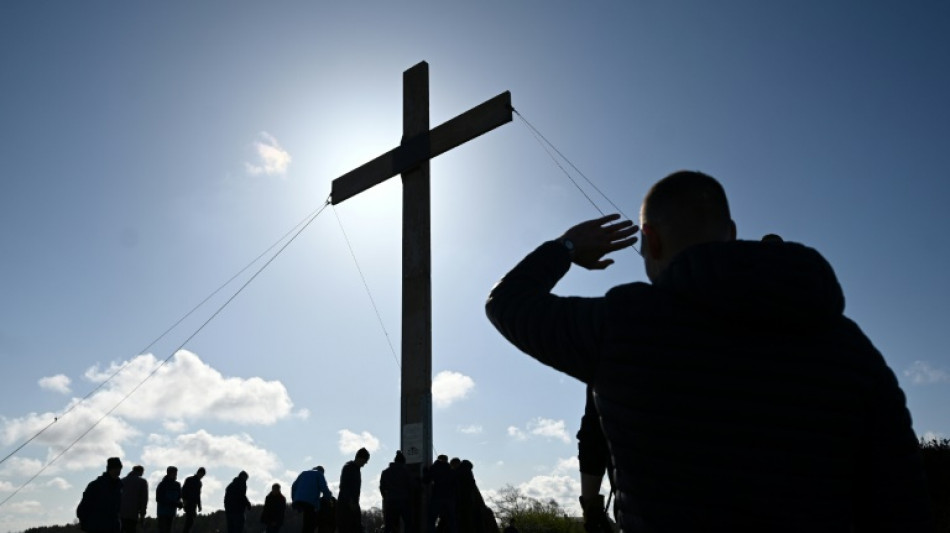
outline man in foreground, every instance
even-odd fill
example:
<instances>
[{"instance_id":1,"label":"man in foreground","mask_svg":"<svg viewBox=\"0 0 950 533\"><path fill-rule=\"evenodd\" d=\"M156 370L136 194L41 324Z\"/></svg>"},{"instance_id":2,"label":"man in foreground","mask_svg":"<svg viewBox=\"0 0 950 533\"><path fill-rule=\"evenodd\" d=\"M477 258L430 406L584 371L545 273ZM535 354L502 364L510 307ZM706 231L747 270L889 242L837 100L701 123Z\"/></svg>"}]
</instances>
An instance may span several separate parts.
<instances>
[{"instance_id":1,"label":"man in foreground","mask_svg":"<svg viewBox=\"0 0 950 533\"><path fill-rule=\"evenodd\" d=\"M296 510L303 513L302 526L302 533L313 533L317 528L317 519L321 506L322 498L332 498L332 493L329 488L324 475L324 469L321 465L309 470L301 472L293 483L291 489L292 506Z\"/></svg>"},{"instance_id":2,"label":"man in foreground","mask_svg":"<svg viewBox=\"0 0 950 533\"><path fill-rule=\"evenodd\" d=\"M149 492L148 482L142 476L144 472L144 466L136 465L122 481L122 493L120 517L121 517L123 533L136 533L138 524L144 524L144 519L146 514Z\"/></svg>"},{"instance_id":3,"label":"man in foreground","mask_svg":"<svg viewBox=\"0 0 950 533\"><path fill-rule=\"evenodd\" d=\"M708 531L929 531L929 511L914 433L901 389L881 355L853 322L843 316L844 298L831 267L816 251L795 243L738 241L723 188L715 179L698 172L676 172L657 183L646 196L641 212L644 264L650 283L620 285L599 298L564 298L549 293L573 263L588 269L603 269L614 262L604 255L634 245L636 226L613 215L575 225L559 239L544 243L507 274L492 291L485 308L491 321L508 340L533 357L592 386L595 403L611 454L617 498L615 512L623 532Z\"/></svg>"},{"instance_id":4,"label":"man in foreground","mask_svg":"<svg viewBox=\"0 0 950 533\"><path fill-rule=\"evenodd\" d=\"M201 498L202 480L206 473L205 467L199 467L195 474L186 478L182 487L182 498L185 517L185 521L182 533L190 533L198 513L202 510Z\"/></svg>"},{"instance_id":5,"label":"man in foreground","mask_svg":"<svg viewBox=\"0 0 950 533\"><path fill-rule=\"evenodd\" d=\"M118 457L107 458L107 469L99 477L88 484L77 508L77 516L81 529L88 533L117 533L121 530L120 511L123 484L119 477L122 467L122 463Z\"/></svg>"}]
</instances>

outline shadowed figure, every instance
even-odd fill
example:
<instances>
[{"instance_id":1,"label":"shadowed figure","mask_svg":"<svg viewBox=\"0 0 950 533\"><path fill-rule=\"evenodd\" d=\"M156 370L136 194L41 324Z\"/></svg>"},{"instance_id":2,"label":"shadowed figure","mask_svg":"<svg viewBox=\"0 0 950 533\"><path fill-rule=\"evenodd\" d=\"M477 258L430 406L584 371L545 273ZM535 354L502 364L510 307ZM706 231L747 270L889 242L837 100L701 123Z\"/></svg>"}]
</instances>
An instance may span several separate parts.
<instances>
[{"instance_id":1,"label":"shadowed figure","mask_svg":"<svg viewBox=\"0 0 950 533\"><path fill-rule=\"evenodd\" d=\"M302 527L302 533L312 533L318 528L318 516L321 511L322 499L327 498L332 498L332 493L328 487L322 466L317 466L312 469L300 473L291 486L291 498L293 508L303 514Z\"/></svg>"},{"instance_id":2,"label":"shadowed figure","mask_svg":"<svg viewBox=\"0 0 950 533\"><path fill-rule=\"evenodd\" d=\"M411 517L410 499L412 485L411 474L407 466L405 457L401 451L397 451L393 460L386 469L381 472L379 489L383 499L384 533L399 532L400 520L406 531L413 531Z\"/></svg>"},{"instance_id":3,"label":"shadowed figure","mask_svg":"<svg viewBox=\"0 0 950 533\"><path fill-rule=\"evenodd\" d=\"M266 496L260 519L260 521L265 527L265 533L278 533L284 522L287 503L286 499L282 493L280 484L274 483L271 492Z\"/></svg>"},{"instance_id":4,"label":"shadowed figure","mask_svg":"<svg viewBox=\"0 0 950 533\"><path fill-rule=\"evenodd\" d=\"M120 513L123 484L119 477L123 465L118 457L112 457L107 460L107 469L100 476L88 484L82 496L76 512L82 530L91 533L118 533L121 529Z\"/></svg>"},{"instance_id":5,"label":"shadowed figure","mask_svg":"<svg viewBox=\"0 0 950 533\"><path fill-rule=\"evenodd\" d=\"M136 533L139 524L143 524L147 509L149 493L148 482L142 476L144 472L144 466L136 465L122 481L122 495L120 515L122 522L122 533Z\"/></svg>"},{"instance_id":6,"label":"shadowed figure","mask_svg":"<svg viewBox=\"0 0 950 533\"><path fill-rule=\"evenodd\" d=\"M202 480L206 472L204 467L199 467L195 474L186 478L182 487L182 498L185 521L183 528L182 533L189 533L193 527L194 521L197 515L202 509L201 500Z\"/></svg>"},{"instance_id":7,"label":"shadowed figure","mask_svg":"<svg viewBox=\"0 0 950 533\"><path fill-rule=\"evenodd\" d=\"M830 265L817 251L792 242L738 240L723 187L713 178L698 172L681 171L658 181L646 195L641 211L642 258L649 281L616 286L601 298L563 298L550 292L573 263L587 269L605 269L614 262L604 255L634 245L637 226L614 215L580 223L530 253L493 288L485 308L491 322L510 342L534 358L590 385L613 465L617 521L623 531L843 531L868 529L906 532L929 531L930 516L916 439L904 396L891 369L857 325L843 315L844 295Z\"/></svg>"},{"instance_id":8,"label":"shadowed figure","mask_svg":"<svg viewBox=\"0 0 950 533\"><path fill-rule=\"evenodd\" d=\"M158 529L160 533L170 533L177 510L183 508L183 503L181 498L182 492L181 484L177 480L178 469L174 466L169 466L166 470L166 474L162 480L156 488L157 516Z\"/></svg>"},{"instance_id":9,"label":"shadowed figure","mask_svg":"<svg viewBox=\"0 0 950 533\"><path fill-rule=\"evenodd\" d=\"M435 533L437 520L439 525L439 532L456 533L457 529L456 512L457 501L456 490L457 483L456 474L450 465L447 455L439 455L425 473L423 481L426 485L431 485L431 495L427 529L428 533Z\"/></svg>"},{"instance_id":10,"label":"shadowed figure","mask_svg":"<svg viewBox=\"0 0 950 533\"><path fill-rule=\"evenodd\" d=\"M224 507L226 518L228 533L239 533L243 532L245 523L245 514L251 505L246 495L247 491L247 481L249 477L246 471L241 471L226 488L224 500Z\"/></svg>"},{"instance_id":11,"label":"shadowed figure","mask_svg":"<svg viewBox=\"0 0 950 533\"><path fill-rule=\"evenodd\" d=\"M359 448L353 461L348 461L341 470L340 482L336 512L337 524L339 533L361 533L362 529L361 520L361 510L359 504L361 485L361 476L360 469L369 461L370 453L364 448Z\"/></svg>"}]
</instances>

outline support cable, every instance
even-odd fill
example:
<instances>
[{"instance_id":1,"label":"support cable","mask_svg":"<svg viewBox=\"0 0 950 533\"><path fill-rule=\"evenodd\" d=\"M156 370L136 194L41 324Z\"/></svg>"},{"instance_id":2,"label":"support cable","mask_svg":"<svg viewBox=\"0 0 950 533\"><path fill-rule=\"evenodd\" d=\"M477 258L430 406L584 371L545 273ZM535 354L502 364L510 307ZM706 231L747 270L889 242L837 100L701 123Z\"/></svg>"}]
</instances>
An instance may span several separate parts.
<instances>
[{"instance_id":1,"label":"support cable","mask_svg":"<svg viewBox=\"0 0 950 533\"><path fill-rule=\"evenodd\" d=\"M270 246L262 252L239 271L232 276L186 313L146 346L135 353L144 354L212 298L288 237L292 233L314 215L315 211L309 214ZM126 362L79 400L65 411L59 415L0 460L0 464L4 463L62 419L68 414L83 403L119 374L124 371L132 360Z\"/></svg>"},{"instance_id":2,"label":"support cable","mask_svg":"<svg viewBox=\"0 0 950 533\"><path fill-rule=\"evenodd\" d=\"M602 216L606 214L603 211L582 188L566 168L562 165L561 160L565 162L576 172L599 194L612 206L615 211L628 220L632 220L576 166L555 146L516 109L512 108L512 112L521 119L530 132L558 167L580 192ZM636 247L630 246L636 253L642 256L642 253Z\"/></svg>"},{"instance_id":3,"label":"support cable","mask_svg":"<svg viewBox=\"0 0 950 533\"><path fill-rule=\"evenodd\" d=\"M128 399L133 394L155 375L170 359L196 336L215 318L291 244L330 204L329 196L324 204L313 214L309 218L291 238L282 246L233 294L207 319L168 356L159 364L142 380L127 393L111 408L98 419L87 429L29 479L0 502L0 506L2 506L27 486L94 429L106 418L110 415Z\"/></svg>"},{"instance_id":4,"label":"support cable","mask_svg":"<svg viewBox=\"0 0 950 533\"><path fill-rule=\"evenodd\" d=\"M392 344L391 339L385 326L378 308L374 299L362 270L358 262L352 246L344 229L340 218L336 209L332 210L338 222L341 232L348 247L353 260L376 315L378 321L385 337L397 366L401 369L401 364Z\"/></svg>"}]
</instances>

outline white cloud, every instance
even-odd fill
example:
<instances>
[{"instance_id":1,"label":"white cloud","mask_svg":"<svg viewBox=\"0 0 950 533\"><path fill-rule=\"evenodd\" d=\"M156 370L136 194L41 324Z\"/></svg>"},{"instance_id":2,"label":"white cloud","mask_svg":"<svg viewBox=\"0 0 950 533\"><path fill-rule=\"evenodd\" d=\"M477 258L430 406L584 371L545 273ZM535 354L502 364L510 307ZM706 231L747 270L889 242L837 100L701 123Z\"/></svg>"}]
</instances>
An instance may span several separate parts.
<instances>
[{"instance_id":1,"label":"white cloud","mask_svg":"<svg viewBox=\"0 0 950 533\"><path fill-rule=\"evenodd\" d=\"M30 501L14 502L6 504L4 510L12 514L18 514L37 515L43 510L43 506L39 501L29 500Z\"/></svg>"},{"instance_id":2,"label":"white cloud","mask_svg":"<svg viewBox=\"0 0 950 533\"><path fill-rule=\"evenodd\" d=\"M36 459L18 457L14 456L7 460L0 468L0 475L14 477L31 477L37 473L43 466L43 462Z\"/></svg>"},{"instance_id":3,"label":"white cloud","mask_svg":"<svg viewBox=\"0 0 950 533\"><path fill-rule=\"evenodd\" d=\"M6 481L0 480L0 492L11 492L15 490L17 488L11 483Z\"/></svg>"},{"instance_id":4,"label":"white cloud","mask_svg":"<svg viewBox=\"0 0 950 533\"><path fill-rule=\"evenodd\" d=\"M435 407L440 408L448 407L453 403L458 400L466 398L475 386L475 382L469 377L457 372L445 371L441 371L433 378L432 387L432 396Z\"/></svg>"},{"instance_id":5,"label":"white cloud","mask_svg":"<svg viewBox=\"0 0 950 533\"><path fill-rule=\"evenodd\" d=\"M571 439L567 431L564 420L557 420L541 418L539 417L529 422L527 428L531 434L548 438L556 438L566 443L570 443Z\"/></svg>"},{"instance_id":6,"label":"white cloud","mask_svg":"<svg viewBox=\"0 0 950 533\"><path fill-rule=\"evenodd\" d=\"M379 449L380 444L380 440L365 430L359 434L353 432L347 429L343 429L338 432L340 436L338 446L341 453L345 455L353 455L361 448L366 448L371 454L375 452Z\"/></svg>"},{"instance_id":7,"label":"white cloud","mask_svg":"<svg viewBox=\"0 0 950 533\"><path fill-rule=\"evenodd\" d=\"M925 442L936 441L941 441L947 438L943 433L931 431L926 431L921 437Z\"/></svg>"},{"instance_id":8,"label":"white cloud","mask_svg":"<svg viewBox=\"0 0 950 533\"><path fill-rule=\"evenodd\" d=\"M950 382L950 373L945 370L931 367L929 363L922 361L915 361L910 368L904 370L903 374L911 379L914 384L930 384L944 382Z\"/></svg>"},{"instance_id":9,"label":"white cloud","mask_svg":"<svg viewBox=\"0 0 950 533\"><path fill-rule=\"evenodd\" d=\"M555 466L554 473L561 474L573 474L579 472L580 465L578 457L575 455L568 458L559 458Z\"/></svg>"},{"instance_id":10,"label":"white cloud","mask_svg":"<svg viewBox=\"0 0 950 533\"><path fill-rule=\"evenodd\" d=\"M69 386L71 382L70 378L63 374L59 374L52 376L44 377L37 381L41 388L64 394L72 392Z\"/></svg>"},{"instance_id":11,"label":"white cloud","mask_svg":"<svg viewBox=\"0 0 950 533\"><path fill-rule=\"evenodd\" d=\"M308 419L311 413L310 413L309 409L303 408L293 414L292 416L301 420L305 420Z\"/></svg>"},{"instance_id":12,"label":"white cloud","mask_svg":"<svg viewBox=\"0 0 950 533\"><path fill-rule=\"evenodd\" d=\"M512 437L519 441L527 440L527 437L523 431L519 428L515 426L509 426L507 429L507 434Z\"/></svg>"},{"instance_id":13,"label":"white cloud","mask_svg":"<svg viewBox=\"0 0 950 533\"><path fill-rule=\"evenodd\" d=\"M522 494L543 502L554 500L563 509L573 516L581 516L582 512L577 497L580 493L580 483L578 479L578 475L565 475L553 474L537 476L518 486Z\"/></svg>"},{"instance_id":14,"label":"white cloud","mask_svg":"<svg viewBox=\"0 0 950 533\"><path fill-rule=\"evenodd\" d=\"M286 174L289 165L292 159L289 153L281 147L276 138L266 132L261 132L258 140L254 142L254 148L258 159L253 163L245 163L245 168L249 174L254 175L282 176Z\"/></svg>"},{"instance_id":15,"label":"white cloud","mask_svg":"<svg viewBox=\"0 0 950 533\"><path fill-rule=\"evenodd\" d=\"M271 424L291 415L293 404L283 384L278 381L266 381L257 377L247 378L225 377L188 350L180 350L143 385L115 411L116 415L137 420L165 420L170 412L181 421L208 419L247 424ZM127 392L135 387L158 366L159 362L152 354L134 357L122 372L115 376L92 400L106 410L116 404ZM116 372L123 364L112 363L109 368L101 371L96 367L90 368L84 375L93 382L101 382Z\"/></svg>"},{"instance_id":16,"label":"white cloud","mask_svg":"<svg viewBox=\"0 0 950 533\"><path fill-rule=\"evenodd\" d=\"M458 432L465 434L481 434L483 431L483 426L479 425L472 424L467 426L458 426Z\"/></svg>"},{"instance_id":17,"label":"white cloud","mask_svg":"<svg viewBox=\"0 0 950 533\"><path fill-rule=\"evenodd\" d=\"M187 429L187 424L182 420L165 420L162 425L165 430L174 433L181 433Z\"/></svg>"},{"instance_id":18,"label":"white cloud","mask_svg":"<svg viewBox=\"0 0 950 533\"><path fill-rule=\"evenodd\" d=\"M68 481L63 478L59 477L55 477L46 483L46 486L56 488L60 490L67 490L73 487Z\"/></svg>"}]
</instances>

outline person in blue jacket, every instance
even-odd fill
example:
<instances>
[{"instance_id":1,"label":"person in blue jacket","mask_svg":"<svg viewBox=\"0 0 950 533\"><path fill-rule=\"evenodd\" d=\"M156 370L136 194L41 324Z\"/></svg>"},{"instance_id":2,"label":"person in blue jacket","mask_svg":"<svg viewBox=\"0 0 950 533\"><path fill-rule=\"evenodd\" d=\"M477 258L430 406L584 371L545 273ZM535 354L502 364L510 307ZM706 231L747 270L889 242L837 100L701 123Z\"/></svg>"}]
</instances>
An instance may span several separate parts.
<instances>
[{"instance_id":1,"label":"person in blue jacket","mask_svg":"<svg viewBox=\"0 0 950 533\"><path fill-rule=\"evenodd\" d=\"M292 507L299 512L303 513L302 533L312 533L317 528L317 518L321 503L321 498L332 498L333 495L328 486L324 474L324 467L318 465L312 469L301 472L293 483L291 489L291 495Z\"/></svg>"}]
</instances>

